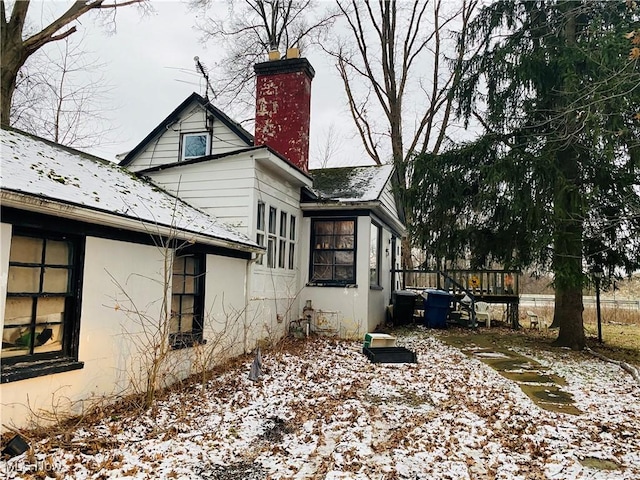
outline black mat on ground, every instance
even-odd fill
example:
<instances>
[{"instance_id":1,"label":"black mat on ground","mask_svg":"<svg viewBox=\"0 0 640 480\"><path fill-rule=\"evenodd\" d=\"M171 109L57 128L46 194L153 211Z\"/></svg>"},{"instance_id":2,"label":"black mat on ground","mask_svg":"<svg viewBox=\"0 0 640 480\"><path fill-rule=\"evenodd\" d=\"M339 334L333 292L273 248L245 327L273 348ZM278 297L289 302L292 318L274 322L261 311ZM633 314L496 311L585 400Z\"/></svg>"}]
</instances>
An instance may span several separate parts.
<instances>
[{"instance_id":1,"label":"black mat on ground","mask_svg":"<svg viewBox=\"0 0 640 480\"><path fill-rule=\"evenodd\" d=\"M363 348L363 354L367 356L372 363L417 363L417 358L416 353L403 347L382 347L366 348Z\"/></svg>"}]
</instances>

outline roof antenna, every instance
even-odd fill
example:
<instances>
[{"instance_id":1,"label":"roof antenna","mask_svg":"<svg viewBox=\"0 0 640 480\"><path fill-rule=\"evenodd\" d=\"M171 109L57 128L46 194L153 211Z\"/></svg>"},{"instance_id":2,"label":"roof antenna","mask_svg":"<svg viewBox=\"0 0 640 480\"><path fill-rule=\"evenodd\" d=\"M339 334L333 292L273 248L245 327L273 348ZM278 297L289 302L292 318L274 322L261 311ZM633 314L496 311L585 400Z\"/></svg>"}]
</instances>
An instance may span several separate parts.
<instances>
[{"instance_id":1,"label":"roof antenna","mask_svg":"<svg viewBox=\"0 0 640 480\"><path fill-rule=\"evenodd\" d=\"M209 100L208 95L208 91L211 90L212 95L215 100L217 97L214 90L210 84L208 75L204 67L201 63L198 56L194 56L194 60L196 64L196 70L202 74L204 78L206 83L205 98L207 101Z\"/></svg>"}]
</instances>

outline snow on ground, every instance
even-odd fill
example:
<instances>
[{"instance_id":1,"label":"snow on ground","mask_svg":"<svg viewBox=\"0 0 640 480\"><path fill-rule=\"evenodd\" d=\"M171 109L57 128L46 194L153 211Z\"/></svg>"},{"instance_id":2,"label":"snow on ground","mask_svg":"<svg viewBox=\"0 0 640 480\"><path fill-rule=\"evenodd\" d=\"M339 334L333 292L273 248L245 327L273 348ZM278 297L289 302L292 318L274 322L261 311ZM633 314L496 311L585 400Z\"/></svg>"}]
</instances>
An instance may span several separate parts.
<instances>
[{"instance_id":1,"label":"snow on ground","mask_svg":"<svg viewBox=\"0 0 640 480\"><path fill-rule=\"evenodd\" d=\"M535 405L513 381L507 380L486 364L438 341L437 333L418 331L398 341L418 354L418 364L371 364L361 352L361 343L319 339L306 342L298 349L285 349L263 354L264 376L255 384L247 378L251 361L220 376L203 388L186 389L159 402L155 412L123 418L110 418L70 433L66 449L48 449L44 443L36 446L35 460L48 465L60 478L89 479L131 478L222 479L556 479L640 479L640 388L621 368L584 355L562 351L522 351L568 381L563 390L572 393L582 416L546 411ZM30 478L18 468L24 457L17 457L8 464L0 463L0 478Z\"/></svg>"}]
</instances>

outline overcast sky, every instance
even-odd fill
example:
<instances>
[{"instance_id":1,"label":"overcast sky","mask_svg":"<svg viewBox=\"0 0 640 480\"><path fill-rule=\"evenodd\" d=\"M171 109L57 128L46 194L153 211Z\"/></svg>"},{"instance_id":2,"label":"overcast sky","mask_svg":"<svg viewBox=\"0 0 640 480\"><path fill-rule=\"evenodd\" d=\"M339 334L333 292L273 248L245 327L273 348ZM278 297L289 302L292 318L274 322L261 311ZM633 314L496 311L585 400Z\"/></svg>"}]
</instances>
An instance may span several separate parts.
<instances>
[{"instance_id":1,"label":"overcast sky","mask_svg":"<svg viewBox=\"0 0 640 480\"><path fill-rule=\"evenodd\" d=\"M85 47L106 64L108 82L114 87L112 115L117 132L116 143L91 149L91 153L107 159L114 159L116 154L128 151L136 145L193 91L204 94L204 84L196 74L194 57L198 56L204 65L211 65L222 53L212 44L203 45L195 28L196 12L190 11L184 2L173 0L153 0L155 13L143 16L133 7L117 10L117 32L113 34L85 19L82 26L86 29ZM366 164L372 163L352 136L351 120L345 108L339 79L332 66L324 62L322 56L312 54L307 55L316 72L312 87L311 157L314 168L314 154L331 124L335 123L338 131L346 137L341 153L331 160L333 165ZM219 2L220 8L226 8L226 2ZM69 2L62 2L62 6L68 6Z\"/></svg>"}]
</instances>

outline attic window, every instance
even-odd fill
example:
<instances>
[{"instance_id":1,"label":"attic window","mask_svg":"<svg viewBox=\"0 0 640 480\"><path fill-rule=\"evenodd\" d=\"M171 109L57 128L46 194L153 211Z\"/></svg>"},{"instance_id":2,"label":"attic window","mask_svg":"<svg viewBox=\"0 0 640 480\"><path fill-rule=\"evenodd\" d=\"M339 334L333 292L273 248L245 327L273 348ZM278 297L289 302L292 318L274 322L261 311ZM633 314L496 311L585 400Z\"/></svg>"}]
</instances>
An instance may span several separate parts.
<instances>
[{"instance_id":1,"label":"attic window","mask_svg":"<svg viewBox=\"0 0 640 480\"><path fill-rule=\"evenodd\" d=\"M187 160L204 156L208 154L210 150L210 135L207 133L191 133L182 135L182 160Z\"/></svg>"}]
</instances>

